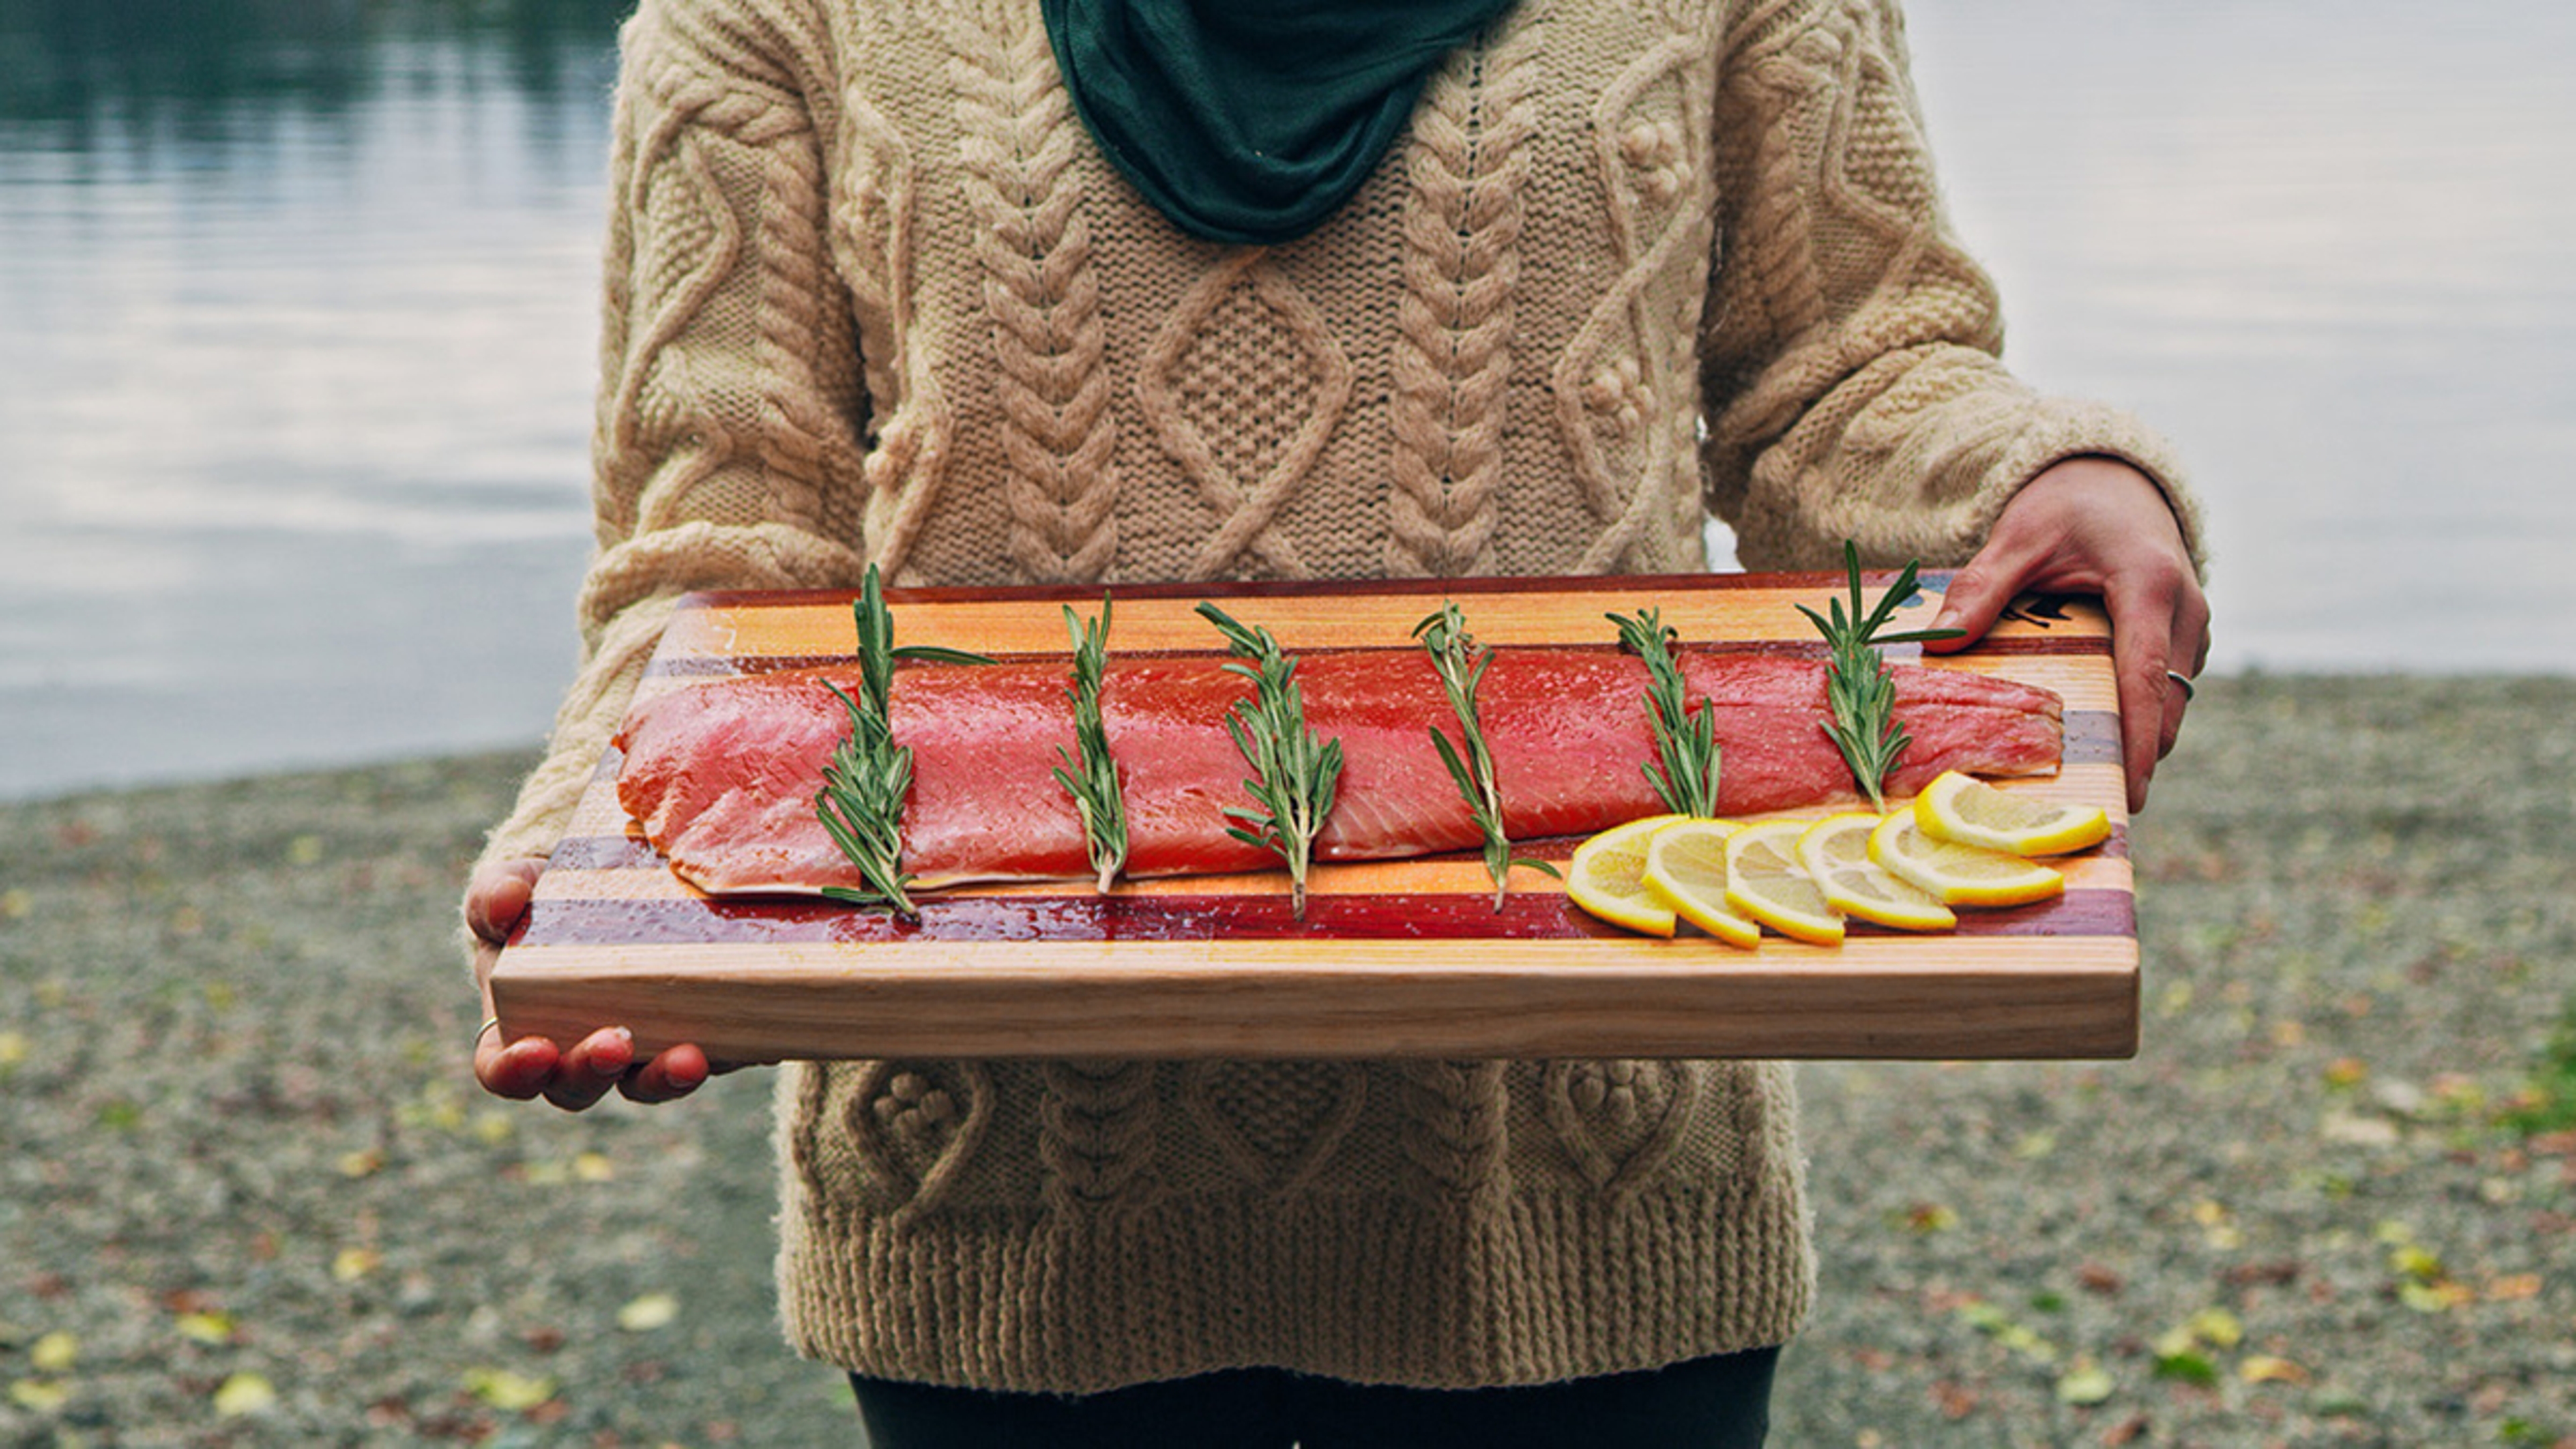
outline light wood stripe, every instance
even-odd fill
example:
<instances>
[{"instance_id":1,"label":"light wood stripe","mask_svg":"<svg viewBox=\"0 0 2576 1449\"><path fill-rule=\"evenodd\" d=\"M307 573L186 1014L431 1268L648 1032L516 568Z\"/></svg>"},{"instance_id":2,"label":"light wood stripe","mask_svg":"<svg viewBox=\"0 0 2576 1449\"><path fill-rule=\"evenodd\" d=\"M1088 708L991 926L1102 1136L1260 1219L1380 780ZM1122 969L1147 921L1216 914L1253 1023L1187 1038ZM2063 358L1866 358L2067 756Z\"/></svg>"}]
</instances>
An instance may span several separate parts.
<instances>
[{"instance_id":1,"label":"light wood stripe","mask_svg":"<svg viewBox=\"0 0 2576 1449\"><path fill-rule=\"evenodd\" d=\"M2129 1056L2137 1044L2135 942L2027 940L1935 941L1903 961L1784 944L1777 953L1745 958L1707 941L1645 943L1607 959L1589 943L1528 943L1510 968L1459 964L1454 943L1371 942L1321 959L1296 943L1049 944L1004 957L939 947L565 948L523 950L504 1002L509 1031L569 1037L595 1023L605 997L646 1053L686 1039L729 1061L828 1055L1310 1057L1607 1055L1933 1058Z\"/></svg>"},{"instance_id":2,"label":"light wood stripe","mask_svg":"<svg viewBox=\"0 0 2576 1449\"><path fill-rule=\"evenodd\" d=\"M1819 636L1796 606L1824 609L1839 589L1675 588L1666 583L1565 592L1536 588L1461 594L1472 630L1485 644L1527 646L1617 642L1605 615L1651 608L1687 642L1756 641L1814 644ZM846 656L856 645L847 599L811 597L789 604L724 603L682 610L665 635L664 659ZM1204 591L1241 622L1271 629L1289 649L1410 646L1414 627L1438 604L1439 594L1387 596L1356 592L1332 597L1328 608L1304 596L1233 596L1214 587ZM1070 649L1060 605L1019 599L908 601L899 593L889 602L902 642L1012 655L1065 653ZM1211 625L1195 611L1199 593L1178 597L1115 597L1110 649L1120 651L1206 650L1219 646ZM2084 609L2049 626L2007 619L1990 636L1999 641L2098 640L2108 635L2098 610ZM1901 613L1900 628L1929 622L1929 603ZM1072 605L1078 614L1097 613L1097 598Z\"/></svg>"}]
</instances>

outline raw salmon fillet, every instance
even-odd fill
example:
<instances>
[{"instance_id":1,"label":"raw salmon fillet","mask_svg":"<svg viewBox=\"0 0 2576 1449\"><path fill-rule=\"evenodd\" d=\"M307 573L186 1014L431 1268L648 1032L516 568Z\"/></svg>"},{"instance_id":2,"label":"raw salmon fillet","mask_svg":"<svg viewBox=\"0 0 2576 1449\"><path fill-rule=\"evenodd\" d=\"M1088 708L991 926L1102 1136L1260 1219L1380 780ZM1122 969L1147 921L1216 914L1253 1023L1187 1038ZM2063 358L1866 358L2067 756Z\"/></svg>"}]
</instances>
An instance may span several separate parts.
<instances>
[{"instance_id":1,"label":"raw salmon fillet","mask_svg":"<svg viewBox=\"0 0 2576 1449\"><path fill-rule=\"evenodd\" d=\"M856 665L749 676L672 690L637 704L620 729L619 799L682 878L711 893L803 893L861 882L818 823L814 803L825 761L848 732L848 716L825 682L857 694ZM891 691L894 738L914 751L914 783L903 826L905 866L927 885L1090 876L1078 814L1051 772L1074 737L1065 665L903 666ZM1567 649L1497 650L1477 698L1513 840L1584 835L1664 809L1641 770L1654 757L1642 663L1621 653ZM1317 843L1321 860L1390 859L1478 848L1482 837L1426 732L1433 725L1459 744L1458 728L1429 660L1417 649L1301 655L1297 671L1312 731L1341 741L1346 761L1337 803ZM1111 662L1101 701L1110 750L1122 773L1132 841L1127 873L1154 876L1265 870L1277 858L1226 834L1225 807L1246 805L1243 762L1222 723L1227 707L1251 688L1213 655ZM1689 699L1708 701L1722 753L1720 812L1749 815L1855 798L1847 767L1825 733L1825 668L1818 660L1680 650ZM2062 752L2062 702L2048 690L1968 672L1895 665L1896 715L1914 739L1888 789L1907 794L1948 768L1994 777L2054 773Z\"/></svg>"}]
</instances>

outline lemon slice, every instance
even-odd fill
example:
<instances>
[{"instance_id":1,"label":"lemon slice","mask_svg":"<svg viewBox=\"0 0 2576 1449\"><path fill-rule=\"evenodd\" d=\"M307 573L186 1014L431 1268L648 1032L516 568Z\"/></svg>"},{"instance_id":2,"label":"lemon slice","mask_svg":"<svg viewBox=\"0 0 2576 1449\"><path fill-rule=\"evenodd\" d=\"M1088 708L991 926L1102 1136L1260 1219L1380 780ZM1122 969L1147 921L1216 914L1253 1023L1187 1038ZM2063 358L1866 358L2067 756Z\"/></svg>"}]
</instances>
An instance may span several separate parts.
<instances>
[{"instance_id":1,"label":"lemon slice","mask_svg":"<svg viewBox=\"0 0 2576 1449\"><path fill-rule=\"evenodd\" d=\"M2050 867L1998 851L1934 839L1921 830L1913 808L1893 812L1874 830L1868 846L1871 859L1894 875L1953 905L1999 906L2021 904L2063 894L2064 877Z\"/></svg>"},{"instance_id":2,"label":"lemon slice","mask_svg":"<svg viewBox=\"0 0 2576 1449\"><path fill-rule=\"evenodd\" d=\"M1828 905L1843 914L1898 929L1918 931L1950 930L1956 926L1956 915L1932 894L1889 873L1869 858L1869 840L1882 818L1866 812L1837 815L1818 822L1803 833L1796 847L1800 864L1820 888Z\"/></svg>"},{"instance_id":3,"label":"lemon slice","mask_svg":"<svg viewBox=\"0 0 2576 1449\"><path fill-rule=\"evenodd\" d=\"M2112 827L2102 808L2061 804L2009 793L1956 770L1939 775L1922 793L1914 806L1922 832L1936 839L1983 847L2022 857L2057 855L2085 849L2107 840Z\"/></svg>"},{"instance_id":4,"label":"lemon slice","mask_svg":"<svg viewBox=\"0 0 2576 1449\"><path fill-rule=\"evenodd\" d=\"M1772 821L1742 828L1726 838L1726 900L1735 910L1787 936L1821 945L1839 945L1844 937L1843 921L1797 862L1797 842L1808 827L1805 821Z\"/></svg>"},{"instance_id":5,"label":"lemon slice","mask_svg":"<svg viewBox=\"0 0 2576 1449\"><path fill-rule=\"evenodd\" d=\"M1726 821L1686 818L1663 825L1651 835L1642 879L1657 900L1702 930L1733 946L1749 949L1759 945L1759 925L1728 907L1725 841L1741 827Z\"/></svg>"},{"instance_id":6,"label":"lemon slice","mask_svg":"<svg viewBox=\"0 0 2576 1449\"><path fill-rule=\"evenodd\" d=\"M1676 913L1653 895L1643 881L1649 839L1658 829L1686 817L1668 814L1632 821L1597 834L1577 847L1566 873L1566 894L1579 907L1600 920L1642 933L1670 937L1676 928Z\"/></svg>"}]
</instances>

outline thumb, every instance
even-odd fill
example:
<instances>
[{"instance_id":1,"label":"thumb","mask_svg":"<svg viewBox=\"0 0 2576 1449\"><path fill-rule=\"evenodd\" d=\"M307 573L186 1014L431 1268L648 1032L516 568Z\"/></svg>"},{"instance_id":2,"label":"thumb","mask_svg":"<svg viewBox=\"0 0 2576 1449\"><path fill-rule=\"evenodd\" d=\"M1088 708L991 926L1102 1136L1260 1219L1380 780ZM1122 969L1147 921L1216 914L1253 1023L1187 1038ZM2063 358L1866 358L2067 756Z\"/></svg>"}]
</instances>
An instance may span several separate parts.
<instances>
[{"instance_id":1,"label":"thumb","mask_svg":"<svg viewBox=\"0 0 2576 1449\"><path fill-rule=\"evenodd\" d=\"M1959 637L1925 642L1926 652L1944 653L1962 650L1974 645L1990 630L2020 590L2028 571L2026 564L2001 554L1992 542L1952 576L1931 627L1964 631Z\"/></svg>"},{"instance_id":2,"label":"thumb","mask_svg":"<svg viewBox=\"0 0 2576 1449\"><path fill-rule=\"evenodd\" d=\"M546 861L530 858L515 858L494 863L477 874L469 885L465 907L467 926L479 940L496 945L504 943L531 900L536 880L545 868Z\"/></svg>"}]
</instances>

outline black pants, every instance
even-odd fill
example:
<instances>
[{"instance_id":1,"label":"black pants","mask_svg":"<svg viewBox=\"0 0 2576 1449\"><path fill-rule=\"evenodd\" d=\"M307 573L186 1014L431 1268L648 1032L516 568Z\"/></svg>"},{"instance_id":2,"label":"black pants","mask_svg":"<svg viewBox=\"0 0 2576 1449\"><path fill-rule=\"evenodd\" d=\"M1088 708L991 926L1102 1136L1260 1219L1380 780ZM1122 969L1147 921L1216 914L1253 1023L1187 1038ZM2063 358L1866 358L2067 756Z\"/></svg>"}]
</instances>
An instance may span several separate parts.
<instances>
[{"instance_id":1,"label":"black pants","mask_svg":"<svg viewBox=\"0 0 2576 1449\"><path fill-rule=\"evenodd\" d=\"M1533 1386L1449 1391L1354 1384L1269 1369L1232 1370L1083 1396L1006 1393L851 1377L871 1449L1286 1449L1437 1449L1451 1444L1486 1449L1758 1449L1765 1437L1777 1348L1764 1348L1642 1371Z\"/></svg>"}]
</instances>

